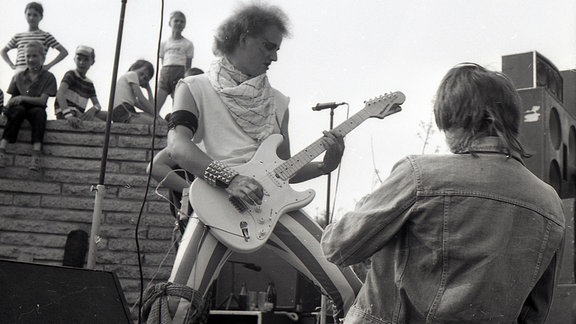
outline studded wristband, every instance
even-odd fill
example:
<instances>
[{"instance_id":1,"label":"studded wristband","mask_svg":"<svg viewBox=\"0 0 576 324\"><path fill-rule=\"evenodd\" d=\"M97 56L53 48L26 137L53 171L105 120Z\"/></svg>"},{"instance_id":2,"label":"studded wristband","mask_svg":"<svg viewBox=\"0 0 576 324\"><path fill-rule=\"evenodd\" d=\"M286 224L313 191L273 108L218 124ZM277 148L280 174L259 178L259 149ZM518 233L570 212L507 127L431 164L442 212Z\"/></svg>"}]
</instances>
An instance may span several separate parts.
<instances>
[{"instance_id":1,"label":"studded wristband","mask_svg":"<svg viewBox=\"0 0 576 324\"><path fill-rule=\"evenodd\" d=\"M219 161L212 161L208 166L204 172L204 178L207 182L213 186L219 187L224 189L228 187L232 180L239 173L234 170L226 166L223 162Z\"/></svg>"}]
</instances>

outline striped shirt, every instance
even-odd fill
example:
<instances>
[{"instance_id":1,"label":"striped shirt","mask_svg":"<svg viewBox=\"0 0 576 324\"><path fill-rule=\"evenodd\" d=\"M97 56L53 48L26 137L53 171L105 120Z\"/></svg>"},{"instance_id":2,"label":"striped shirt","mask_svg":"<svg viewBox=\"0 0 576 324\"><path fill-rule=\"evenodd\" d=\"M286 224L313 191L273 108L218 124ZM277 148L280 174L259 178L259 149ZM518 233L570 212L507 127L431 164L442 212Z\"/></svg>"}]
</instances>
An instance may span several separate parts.
<instances>
[{"instance_id":1,"label":"striped shirt","mask_svg":"<svg viewBox=\"0 0 576 324\"><path fill-rule=\"evenodd\" d=\"M6 48L11 49L17 49L16 67L26 67L25 52L25 46L30 42L35 40L41 42L44 46L46 55L49 48L55 48L61 45L49 32L47 32L40 30L34 31L29 31L18 33L7 43Z\"/></svg>"},{"instance_id":2,"label":"striped shirt","mask_svg":"<svg viewBox=\"0 0 576 324\"><path fill-rule=\"evenodd\" d=\"M61 86L64 82L68 85L68 89L64 95L69 108L63 111L59 106L58 101L55 101L55 115L62 113L65 118L74 113L73 110L80 114L84 113L89 99L97 96L94 84L90 79L81 77L76 70L71 70L66 72L61 82Z\"/></svg>"}]
</instances>

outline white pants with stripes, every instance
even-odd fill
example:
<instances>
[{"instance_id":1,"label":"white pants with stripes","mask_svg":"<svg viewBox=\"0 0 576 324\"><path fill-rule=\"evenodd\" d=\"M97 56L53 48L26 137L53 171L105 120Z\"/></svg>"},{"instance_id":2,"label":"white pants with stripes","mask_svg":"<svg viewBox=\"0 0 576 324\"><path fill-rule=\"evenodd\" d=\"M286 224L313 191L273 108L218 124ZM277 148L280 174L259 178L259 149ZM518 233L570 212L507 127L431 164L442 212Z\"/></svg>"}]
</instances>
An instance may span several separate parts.
<instances>
[{"instance_id":1,"label":"white pants with stripes","mask_svg":"<svg viewBox=\"0 0 576 324\"><path fill-rule=\"evenodd\" d=\"M320 246L320 240L323 229L303 211L294 211L281 216L266 246L281 257L316 284L332 301L341 314L346 314L361 286L361 282L350 268L340 268L326 260ZM210 232L209 228L199 221L196 217L192 217L187 226L179 247L174 266L169 281L175 284L186 285L192 288L204 297L213 282L218 276L222 267L230 256L232 251L216 239ZM170 311L174 314L173 323L182 323L190 306L189 302L185 300L170 299Z\"/></svg>"}]
</instances>

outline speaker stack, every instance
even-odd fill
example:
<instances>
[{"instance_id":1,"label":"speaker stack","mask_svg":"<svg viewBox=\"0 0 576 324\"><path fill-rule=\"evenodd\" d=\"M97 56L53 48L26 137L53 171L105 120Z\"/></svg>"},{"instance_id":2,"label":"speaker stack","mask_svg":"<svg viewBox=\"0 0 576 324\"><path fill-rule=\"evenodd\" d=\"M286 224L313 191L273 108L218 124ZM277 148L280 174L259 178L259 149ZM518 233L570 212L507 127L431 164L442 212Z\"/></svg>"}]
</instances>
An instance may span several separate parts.
<instances>
[{"instance_id":1,"label":"speaker stack","mask_svg":"<svg viewBox=\"0 0 576 324\"><path fill-rule=\"evenodd\" d=\"M520 129L522 143L533 156L525 160L527 167L540 178L555 188L561 198L570 198L575 196L576 174L576 120L564 108L561 102L545 88L537 88L533 89L518 89L524 108L524 119Z\"/></svg>"},{"instance_id":2,"label":"speaker stack","mask_svg":"<svg viewBox=\"0 0 576 324\"><path fill-rule=\"evenodd\" d=\"M576 303L574 298L576 294L575 275L576 268L575 247L575 229L574 224L576 188L576 70L560 71L547 59L536 51L502 57L502 72L508 76L514 84L521 98L524 113L520 131L520 141L533 157L525 159L526 166L538 177L554 187L563 200L566 223L566 235L562 266L559 274L557 290L547 324L573 323L576 319Z\"/></svg>"},{"instance_id":3,"label":"speaker stack","mask_svg":"<svg viewBox=\"0 0 576 324\"><path fill-rule=\"evenodd\" d=\"M568 113L572 116L576 118L576 69L570 69L572 70L559 71L563 79L563 99L564 107Z\"/></svg>"},{"instance_id":4,"label":"speaker stack","mask_svg":"<svg viewBox=\"0 0 576 324\"><path fill-rule=\"evenodd\" d=\"M533 156L525 160L527 167L536 175L556 189L561 198L571 198L576 197L576 117L565 108L564 99L564 82L561 72L547 59L537 52L530 52L502 57L502 72L510 78L516 87L520 95L524 111L524 117L520 130L522 143Z\"/></svg>"}]
</instances>

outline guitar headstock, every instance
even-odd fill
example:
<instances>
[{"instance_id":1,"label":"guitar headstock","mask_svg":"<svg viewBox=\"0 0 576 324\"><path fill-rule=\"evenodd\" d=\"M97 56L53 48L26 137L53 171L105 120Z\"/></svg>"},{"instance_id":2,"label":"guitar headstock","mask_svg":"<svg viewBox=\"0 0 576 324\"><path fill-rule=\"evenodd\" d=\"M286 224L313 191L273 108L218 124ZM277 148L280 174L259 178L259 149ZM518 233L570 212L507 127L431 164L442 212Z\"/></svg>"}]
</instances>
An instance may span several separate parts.
<instances>
[{"instance_id":1,"label":"guitar headstock","mask_svg":"<svg viewBox=\"0 0 576 324\"><path fill-rule=\"evenodd\" d=\"M405 100L405 95L401 92L397 91L380 96L369 100L365 102L365 106L364 110L369 113L371 117L375 117L381 119L387 116L402 111L400 106Z\"/></svg>"}]
</instances>

